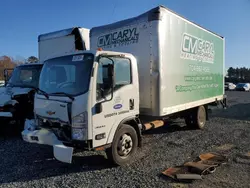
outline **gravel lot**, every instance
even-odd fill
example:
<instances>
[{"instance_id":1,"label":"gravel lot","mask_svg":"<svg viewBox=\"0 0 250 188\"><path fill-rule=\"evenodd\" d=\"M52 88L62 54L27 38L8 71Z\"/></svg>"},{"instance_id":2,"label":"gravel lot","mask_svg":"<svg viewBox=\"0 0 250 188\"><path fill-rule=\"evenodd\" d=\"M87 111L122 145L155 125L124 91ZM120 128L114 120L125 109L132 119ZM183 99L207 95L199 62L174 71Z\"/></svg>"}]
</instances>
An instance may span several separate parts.
<instances>
[{"instance_id":1,"label":"gravel lot","mask_svg":"<svg viewBox=\"0 0 250 188\"><path fill-rule=\"evenodd\" d=\"M210 121L208 122L205 130L188 130L184 125L183 121L179 120L174 123L179 126L169 125L150 132L144 135L143 146L139 151L137 157L136 162L126 167L112 167L107 164L104 153L84 152L74 154L74 163L70 165L59 162L53 159L53 155L51 147L37 145L25 143L21 140L17 138L11 138L7 140L0 139L0 187L63 187L165 187L195 187L243 187L245 188L250 187L250 159L244 159L239 156L250 151L250 93L246 92L228 92L228 101L230 106L227 110L219 109L213 110ZM168 178L162 176L160 173L169 167L180 165L185 161L193 159L203 152L208 152L210 151L216 151L224 153L229 156L229 163L218 168L215 173L208 175L202 180L197 180L190 183L181 183L175 182Z\"/></svg>"}]
</instances>

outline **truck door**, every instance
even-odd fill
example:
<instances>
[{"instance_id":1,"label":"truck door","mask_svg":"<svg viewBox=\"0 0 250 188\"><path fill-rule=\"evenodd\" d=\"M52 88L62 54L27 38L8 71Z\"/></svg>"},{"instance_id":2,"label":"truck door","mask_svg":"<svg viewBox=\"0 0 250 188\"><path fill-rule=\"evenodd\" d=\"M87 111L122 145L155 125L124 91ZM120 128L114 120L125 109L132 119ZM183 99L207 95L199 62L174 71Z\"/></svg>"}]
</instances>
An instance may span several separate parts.
<instances>
[{"instance_id":1,"label":"truck door","mask_svg":"<svg viewBox=\"0 0 250 188\"><path fill-rule=\"evenodd\" d=\"M94 106L95 112L92 117L93 129L93 147L100 146L109 143L111 143L116 129L122 120L137 113L138 113L138 108L135 108L134 100L138 100L138 95L137 80L132 75L132 65L131 61L128 57L122 56L102 56L99 60L96 78L96 97ZM109 73L110 75L109 68L113 66L114 72L113 90L109 85Z\"/></svg>"}]
</instances>

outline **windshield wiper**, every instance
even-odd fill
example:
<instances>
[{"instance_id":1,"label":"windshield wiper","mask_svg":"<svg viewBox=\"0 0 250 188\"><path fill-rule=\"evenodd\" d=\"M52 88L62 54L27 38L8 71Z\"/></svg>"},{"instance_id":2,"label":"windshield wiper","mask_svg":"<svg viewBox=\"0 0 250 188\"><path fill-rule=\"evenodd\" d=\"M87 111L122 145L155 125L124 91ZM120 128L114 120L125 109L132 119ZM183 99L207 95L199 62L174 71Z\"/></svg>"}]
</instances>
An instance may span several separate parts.
<instances>
[{"instance_id":1,"label":"windshield wiper","mask_svg":"<svg viewBox=\"0 0 250 188\"><path fill-rule=\"evenodd\" d=\"M53 93L49 93L52 94L62 94L66 96L72 100L73 102L75 99L75 98L69 94L64 92L55 92Z\"/></svg>"},{"instance_id":2,"label":"windshield wiper","mask_svg":"<svg viewBox=\"0 0 250 188\"><path fill-rule=\"evenodd\" d=\"M9 82L9 83L6 84L7 87L21 87L19 85L15 85L15 84Z\"/></svg>"},{"instance_id":3,"label":"windshield wiper","mask_svg":"<svg viewBox=\"0 0 250 188\"><path fill-rule=\"evenodd\" d=\"M48 100L49 98L48 92L47 94L45 91L44 91L36 87L32 87L37 91L40 91Z\"/></svg>"},{"instance_id":4,"label":"windshield wiper","mask_svg":"<svg viewBox=\"0 0 250 188\"><path fill-rule=\"evenodd\" d=\"M49 94L42 90L37 87L32 86L28 85L24 85L21 87L25 88L26 87L31 88L37 91L40 91L48 100L49 98Z\"/></svg>"}]
</instances>

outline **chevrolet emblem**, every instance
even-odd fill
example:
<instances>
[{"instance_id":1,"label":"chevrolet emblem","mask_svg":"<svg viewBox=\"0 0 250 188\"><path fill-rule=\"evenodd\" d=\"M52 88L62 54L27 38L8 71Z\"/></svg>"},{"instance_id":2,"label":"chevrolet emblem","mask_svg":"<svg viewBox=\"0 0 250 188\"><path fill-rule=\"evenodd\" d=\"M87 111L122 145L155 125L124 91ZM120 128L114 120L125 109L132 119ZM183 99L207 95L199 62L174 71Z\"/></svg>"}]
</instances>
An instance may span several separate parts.
<instances>
[{"instance_id":1,"label":"chevrolet emblem","mask_svg":"<svg viewBox=\"0 0 250 188\"><path fill-rule=\"evenodd\" d=\"M50 111L45 112L49 115L54 115L55 113L56 112Z\"/></svg>"}]
</instances>

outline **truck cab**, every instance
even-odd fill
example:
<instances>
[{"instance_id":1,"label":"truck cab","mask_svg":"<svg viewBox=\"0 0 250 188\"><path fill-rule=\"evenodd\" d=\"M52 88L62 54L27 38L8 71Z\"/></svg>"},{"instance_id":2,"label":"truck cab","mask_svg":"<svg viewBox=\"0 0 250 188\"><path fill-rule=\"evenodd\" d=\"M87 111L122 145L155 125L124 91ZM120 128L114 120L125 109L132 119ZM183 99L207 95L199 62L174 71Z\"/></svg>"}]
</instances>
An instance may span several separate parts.
<instances>
[{"instance_id":1,"label":"truck cab","mask_svg":"<svg viewBox=\"0 0 250 188\"><path fill-rule=\"evenodd\" d=\"M52 145L54 148L54 154L57 159L66 162L71 162L73 147L78 147L89 150L110 144L114 139L118 126L120 126L128 121L133 121L139 113L139 96L137 66L136 59L130 54L105 51L83 51L56 57L46 60L40 77L39 88L41 91L36 94L34 110L36 121L36 127L32 130L23 130L23 139L29 142ZM129 135L125 130L118 140L116 153L120 152L118 160L122 160L122 156L125 156L134 151L132 145L138 146L137 134L138 128L131 128L136 137ZM65 160L65 156L70 156L66 159Z\"/></svg>"},{"instance_id":2,"label":"truck cab","mask_svg":"<svg viewBox=\"0 0 250 188\"><path fill-rule=\"evenodd\" d=\"M31 119L33 118L33 114L34 96L35 92L34 88L38 87L40 73L42 68L43 64L39 63L30 63L28 64L22 64L16 67L13 71L11 75L6 83L6 85L0 95L1 99L0 104L0 110L1 130L7 128L9 123L16 124L16 128L23 129L25 118Z\"/></svg>"}]
</instances>

